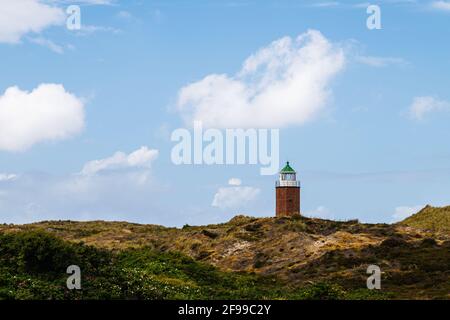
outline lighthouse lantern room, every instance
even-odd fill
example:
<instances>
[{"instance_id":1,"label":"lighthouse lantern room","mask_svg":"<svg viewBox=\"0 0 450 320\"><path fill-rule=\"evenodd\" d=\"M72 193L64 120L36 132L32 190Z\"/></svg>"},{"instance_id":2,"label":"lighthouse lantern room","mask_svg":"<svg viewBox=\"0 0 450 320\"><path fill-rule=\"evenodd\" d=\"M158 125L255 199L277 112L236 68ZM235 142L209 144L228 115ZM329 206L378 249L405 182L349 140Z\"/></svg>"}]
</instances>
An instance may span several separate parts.
<instances>
[{"instance_id":1,"label":"lighthouse lantern room","mask_svg":"<svg viewBox=\"0 0 450 320\"><path fill-rule=\"evenodd\" d=\"M279 175L279 179L276 183L276 217L291 216L300 215L300 181L298 181L296 176L296 172L290 165L288 161L286 165L280 172Z\"/></svg>"}]
</instances>

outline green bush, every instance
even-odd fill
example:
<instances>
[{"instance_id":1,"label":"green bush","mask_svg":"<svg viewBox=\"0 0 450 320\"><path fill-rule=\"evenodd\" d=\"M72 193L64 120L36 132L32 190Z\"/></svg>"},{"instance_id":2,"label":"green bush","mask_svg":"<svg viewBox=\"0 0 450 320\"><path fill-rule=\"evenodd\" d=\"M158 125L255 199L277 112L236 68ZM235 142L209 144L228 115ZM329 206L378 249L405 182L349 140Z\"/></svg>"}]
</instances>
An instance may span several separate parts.
<instances>
[{"instance_id":1,"label":"green bush","mask_svg":"<svg viewBox=\"0 0 450 320\"><path fill-rule=\"evenodd\" d=\"M321 282L312 285L308 287L301 289L292 296L296 299L309 300L330 300L345 299L346 293L343 288L338 285L325 282Z\"/></svg>"}]
</instances>

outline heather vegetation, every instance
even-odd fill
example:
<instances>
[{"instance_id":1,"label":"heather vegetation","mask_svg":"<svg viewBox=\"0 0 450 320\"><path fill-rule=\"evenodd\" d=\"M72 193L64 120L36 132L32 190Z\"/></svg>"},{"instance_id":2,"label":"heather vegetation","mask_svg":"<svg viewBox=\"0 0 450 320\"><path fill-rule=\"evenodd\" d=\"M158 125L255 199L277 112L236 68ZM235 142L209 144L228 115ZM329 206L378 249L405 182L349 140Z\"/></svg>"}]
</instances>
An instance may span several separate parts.
<instances>
[{"instance_id":1,"label":"heather vegetation","mask_svg":"<svg viewBox=\"0 0 450 320\"><path fill-rule=\"evenodd\" d=\"M450 299L450 236L448 230L448 208L428 208L398 224L364 224L356 220L336 221L306 218L257 218L238 216L223 224L177 228L116 222L94 221L90 222L50 221L27 225L0 225L0 299L391 299ZM66 268L70 265L79 265L82 271L82 290L67 290L66 285ZM366 289L367 267L372 264L378 265L382 272L381 290Z\"/></svg>"},{"instance_id":2,"label":"heather vegetation","mask_svg":"<svg viewBox=\"0 0 450 320\"><path fill-rule=\"evenodd\" d=\"M130 249L119 252L115 252L81 244L68 243L48 233L28 231L0 236L0 299L335 299L355 296L355 292L348 292L339 286L325 283L320 283L300 289L286 287L275 278L247 273L224 272L208 264L196 261L182 254L171 252L165 253L146 248ZM83 271L82 280L82 290L68 290L66 286L67 275L65 272L68 264L78 264ZM370 295L381 299L384 295Z\"/></svg>"},{"instance_id":3,"label":"heather vegetation","mask_svg":"<svg viewBox=\"0 0 450 320\"><path fill-rule=\"evenodd\" d=\"M440 232L450 233L450 206L439 208L428 206L427 205L424 209L401 222L401 224L412 227Z\"/></svg>"}]
</instances>

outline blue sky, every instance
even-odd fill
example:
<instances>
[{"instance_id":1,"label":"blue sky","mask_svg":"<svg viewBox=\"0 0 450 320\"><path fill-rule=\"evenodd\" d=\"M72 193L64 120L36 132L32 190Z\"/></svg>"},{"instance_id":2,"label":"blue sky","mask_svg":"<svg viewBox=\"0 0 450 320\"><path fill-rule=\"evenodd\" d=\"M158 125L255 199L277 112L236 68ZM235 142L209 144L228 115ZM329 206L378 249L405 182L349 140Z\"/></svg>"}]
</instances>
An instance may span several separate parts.
<instances>
[{"instance_id":1,"label":"blue sky","mask_svg":"<svg viewBox=\"0 0 450 320\"><path fill-rule=\"evenodd\" d=\"M258 165L175 166L169 157L174 144L170 139L172 130L189 125L183 120L187 114L179 108L180 92L210 75L226 75L226 79L248 84L238 76L248 58L280 39L290 38L293 44L298 36L311 37L311 31L330 46L322 56L312 49L313 75L322 86L316 93L324 96L323 103L316 104L304 97L313 86L308 83L287 91L305 103L293 103L290 116L281 119L273 126L280 129L280 160L290 160L302 183L302 212L307 215L337 219L358 219L369 222L391 222L412 213L425 204L450 205L450 125L450 1L377 1L381 11L382 30L369 30L366 25L368 4L357 1L108 1L50 1L22 0L6 2L0 12L0 57L0 180L0 222L22 223L52 219L86 220L91 219L120 220L168 225L199 224L223 222L238 214L257 216L274 216L274 176L261 176ZM248 119L239 108L239 98L226 94L224 107L219 94L222 87L217 85L219 97L202 109L192 101L188 112L204 119L222 112L222 107L233 109L233 119L241 118L240 124L267 127L267 121ZM81 6L81 30L67 30L65 10L71 3ZM277 121L277 106L271 103L263 113ZM314 116L303 116L306 106L314 108ZM301 77L305 69L299 68L295 75Z\"/></svg>"}]
</instances>

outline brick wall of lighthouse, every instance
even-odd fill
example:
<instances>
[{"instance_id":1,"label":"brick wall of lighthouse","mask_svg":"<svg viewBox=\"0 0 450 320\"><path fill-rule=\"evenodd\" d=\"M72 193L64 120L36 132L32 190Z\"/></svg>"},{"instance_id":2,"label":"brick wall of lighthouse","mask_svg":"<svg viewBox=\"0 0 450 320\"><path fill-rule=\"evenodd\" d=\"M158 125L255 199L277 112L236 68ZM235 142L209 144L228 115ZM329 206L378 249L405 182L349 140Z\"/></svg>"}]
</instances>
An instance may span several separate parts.
<instances>
[{"instance_id":1,"label":"brick wall of lighthouse","mask_svg":"<svg viewBox=\"0 0 450 320\"><path fill-rule=\"evenodd\" d=\"M276 216L279 217L287 216L300 215L300 187L276 187Z\"/></svg>"}]
</instances>

